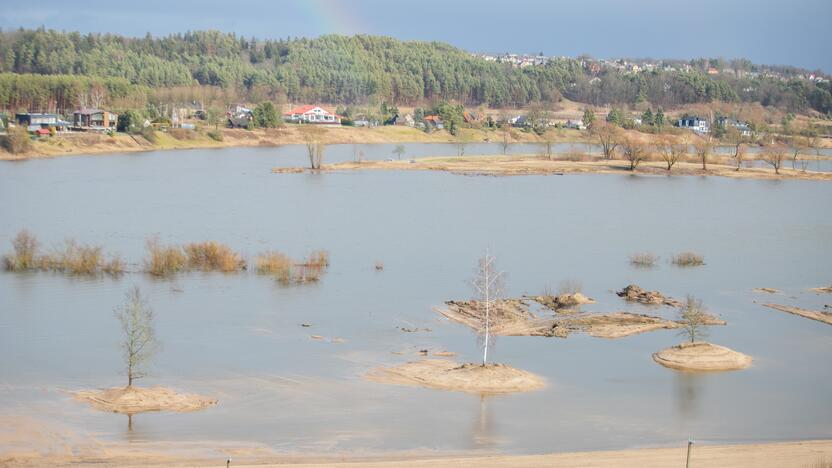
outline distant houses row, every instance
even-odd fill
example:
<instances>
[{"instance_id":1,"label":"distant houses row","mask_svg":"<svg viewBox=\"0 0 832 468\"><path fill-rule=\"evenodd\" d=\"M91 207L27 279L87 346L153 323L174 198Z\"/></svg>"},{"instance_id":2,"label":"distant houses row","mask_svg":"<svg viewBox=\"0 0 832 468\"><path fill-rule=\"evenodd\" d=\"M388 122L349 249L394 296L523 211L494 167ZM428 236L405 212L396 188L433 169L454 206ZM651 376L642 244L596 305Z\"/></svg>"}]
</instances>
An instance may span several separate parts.
<instances>
[{"instance_id":1,"label":"distant houses row","mask_svg":"<svg viewBox=\"0 0 832 468\"><path fill-rule=\"evenodd\" d=\"M67 131L71 129L102 130L115 129L118 121L118 115L105 110L95 109L79 109L73 113L72 122L65 121L62 116L57 114L45 113L17 113L15 116L15 121L17 125L26 127L29 132L34 133L49 133L50 129L57 131Z\"/></svg>"}]
</instances>

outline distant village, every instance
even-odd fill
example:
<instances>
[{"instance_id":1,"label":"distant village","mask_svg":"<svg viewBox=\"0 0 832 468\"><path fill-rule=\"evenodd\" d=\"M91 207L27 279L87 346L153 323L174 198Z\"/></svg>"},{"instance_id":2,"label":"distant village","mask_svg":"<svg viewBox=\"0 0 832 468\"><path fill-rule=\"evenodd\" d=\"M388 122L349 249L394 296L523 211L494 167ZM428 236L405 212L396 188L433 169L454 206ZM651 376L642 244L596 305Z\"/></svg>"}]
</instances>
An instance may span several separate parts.
<instances>
[{"instance_id":1,"label":"distant village","mask_svg":"<svg viewBox=\"0 0 832 468\"><path fill-rule=\"evenodd\" d=\"M672 60L630 59L595 59L587 57L579 57L580 64L588 75L594 76L606 71L614 71L622 73L639 73L645 71L684 72L701 71L709 75L728 75L740 78L768 78L783 81L796 78L818 83L829 81L829 77L820 72L792 71L792 67L773 67L758 65L742 60L728 61L699 59L690 61ZM568 56L546 56L541 53L537 55L507 53L494 55L490 54L472 53L472 56L491 62L504 63L519 68L542 66L552 61L559 60L572 60Z\"/></svg>"}]
</instances>

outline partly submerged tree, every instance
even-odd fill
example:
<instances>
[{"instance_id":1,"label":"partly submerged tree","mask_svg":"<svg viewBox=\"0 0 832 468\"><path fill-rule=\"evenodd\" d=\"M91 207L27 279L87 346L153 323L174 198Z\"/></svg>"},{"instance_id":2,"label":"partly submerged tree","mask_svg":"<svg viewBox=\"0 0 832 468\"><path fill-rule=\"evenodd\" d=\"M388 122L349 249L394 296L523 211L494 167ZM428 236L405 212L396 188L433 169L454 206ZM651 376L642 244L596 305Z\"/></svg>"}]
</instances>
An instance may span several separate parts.
<instances>
[{"instance_id":1,"label":"partly submerged tree","mask_svg":"<svg viewBox=\"0 0 832 468\"><path fill-rule=\"evenodd\" d=\"M320 169L323 161L325 146L321 141L324 130L311 124L304 126L301 130L306 146L311 169L316 170Z\"/></svg>"},{"instance_id":2,"label":"partly submerged tree","mask_svg":"<svg viewBox=\"0 0 832 468\"><path fill-rule=\"evenodd\" d=\"M491 310L501 299L503 292L503 288L504 272L497 270L495 258L487 250L483 257L478 260L478 264L472 284L475 294L480 303L485 309L485 314L483 317L483 332L484 336L483 355L483 367L487 364L489 341L491 340L490 327L490 314Z\"/></svg>"},{"instance_id":3,"label":"partly submerged tree","mask_svg":"<svg viewBox=\"0 0 832 468\"><path fill-rule=\"evenodd\" d=\"M406 150L405 146L401 144L397 144L393 150L393 153L397 155L397 160L401 160L403 154L405 154Z\"/></svg>"},{"instance_id":4,"label":"partly submerged tree","mask_svg":"<svg viewBox=\"0 0 832 468\"><path fill-rule=\"evenodd\" d=\"M679 314L679 323L683 326L679 334L686 337L691 344L698 340L707 336L707 330L705 327L708 316L705 308L700 300L688 294Z\"/></svg>"},{"instance_id":5,"label":"partly submerged tree","mask_svg":"<svg viewBox=\"0 0 832 468\"><path fill-rule=\"evenodd\" d=\"M146 376L146 366L158 349L158 342L155 335L154 322L154 313L147 301L142 295L138 287L134 286L127 292L125 305L115 310L116 316L120 323L124 335L121 345L125 362L129 388L135 380Z\"/></svg>"}]
</instances>

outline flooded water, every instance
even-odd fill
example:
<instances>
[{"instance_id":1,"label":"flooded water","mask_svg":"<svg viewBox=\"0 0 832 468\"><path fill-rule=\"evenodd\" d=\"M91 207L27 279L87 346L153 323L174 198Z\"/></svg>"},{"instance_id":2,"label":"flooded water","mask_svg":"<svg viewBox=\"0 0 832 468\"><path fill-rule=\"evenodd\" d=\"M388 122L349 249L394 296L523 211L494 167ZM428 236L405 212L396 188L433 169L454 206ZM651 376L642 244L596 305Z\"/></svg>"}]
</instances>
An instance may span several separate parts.
<instances>
[{"instance_id":1,"label":"flooded water","mask_svg":"<svg viewBox=\"0 0 832 468\"><path fill-rule=\"evenodd\" d=\"M754 302L770 301L821 310L832 298L805 291L832 282L832 184L824 182L612 175L468 177L436 172L360 172L317 174L271 174L272 166L301 164L305 155L296 147L184 151L66 158L0 164L0 244L6 252L16 231L27 227L48 247L67 238L106 246L139 269L149 235L174 244L211 239L226 243L249 257L273 248L297 257L319 248L330 250L332 265L319 284L285 287L254 273L225 274L187 273L162 281L139 273L91 278L44 273L0 273L0 416L31 417L83 431L105 441L238 441L289 452L360 453L419 450L532 453L677 444L692 436L702 441L737 442L832 438L832 365L832 327L765 308ZM370 383L360 377L372 368L417 359L419 349L455 351L460 362L478 360L477 338L465 327L442 320L432 309L449 299L468 299L475 260L488 247L508 274L508 295L536 293L570 278L582 282L584 293L598 300L585 310L604 312L626 310L672 316L672 309L627 305L611 292L632 282L680 298L693 293L729 325L712 329L708 340L754 356L754 366L740 372L705 374L676 372L653 363L651 353L683 340L674 331L664 330L621 339L504 337L497 339L493 359L544 376L549 386L535 393L491 397ZM217 397L220 405L197 414L138 414L128 432L126 416L97 412L72 400L67 391L124 384L114 309L134 283L148 295L157 316L157 331L163 345L142 385L161 385ZM671 254L689 249L705 255L705 267L680 269L666 262ZM647 270L630 267L628 255L645 249L662 256L659 266ZM751 291L759 287L778 287L784 295L762 296ZM406 156L434 154L431 147L409 147ZM366 147L366 153L380 158L390 147ZM404 333L396 327L429 328L430 332ZM330 155L352 159L351 146ZM384 262L384 271L374 271L374 261Z\"/></svg>"}]
</instances>

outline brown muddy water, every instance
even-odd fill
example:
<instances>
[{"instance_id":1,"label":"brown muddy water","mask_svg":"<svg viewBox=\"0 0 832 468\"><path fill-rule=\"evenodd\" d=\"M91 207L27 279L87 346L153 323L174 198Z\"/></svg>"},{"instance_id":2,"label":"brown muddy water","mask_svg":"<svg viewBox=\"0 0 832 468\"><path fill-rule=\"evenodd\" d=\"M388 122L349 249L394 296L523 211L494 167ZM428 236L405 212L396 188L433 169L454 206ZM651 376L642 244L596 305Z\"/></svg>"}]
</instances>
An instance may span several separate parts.
<instances>
[{"instance_id":1,"label":"brown muddy water","mask_svg":"<svg viewBox=\"0 0 832 468\"><path fill-rule=\"evenodd\" d=\"M319 284L286 287L250 271L236 274L185 273L166 280L132 272L119 277L77 277L48 273L0 273L0 418L33 418L108 442L222 442L263 445L279 452L364 453L418 450L532 453L677 444L691 436L703 441L736 442L832 438L832 365L832 327L762 307L754 302L777 302L821 311L832 298L805 290L832 283L832 184L824 182L612 175L469 177L430 172L360 172L316 174L271 174L272 166L304 164L302 147L160 152L0 163L0 245L5 253L18 230L28 228L48 247L67 238L103 245L139 268L147 236L158 235L166 244L217 239L252 259L259 252L275 248L297 258L322 247L330 252L332 265ZM375 384L360 377L371 368L418 359L418 349L455 351L462 362L478 359L478 341L467 328L446 321L430 309L448 299L468 299L475 260L488 247L508 274L508 295L534 294L570 278L582 282L584 293L598 300L584 310L603 312L626 310L672 316L673 310L626 304L611 291L633 283L679 298L692 293L729 324L712 328L709 340L753 356L754 366L741 372L700 374L671 371L652 362L651 353L681 341L674 330L663 330L613 341L575 335L567 338L500 337L492 353L494 360L542 375L549 385L539 392L493 397ZM129 432L125 415L99 413L73 400L67 391L122 385L118 324L112 311L132 284L140 285L157 313L157 332L163 345L143 385L162 385L219 398L219 405L197 414L137 414ZM686 249L705 255L705 267L677 268L668 263L671 255ZM653 269L633 269L627 256L646 250L662 256ZM329 160L352 159L352 146L334 147ZM434 145L411 145L405 157L436 150ZM756 287L780 288L782 295L768 296L751 292ZM383 145L366 150L381 158L390 150ZM407 334L396 327L431 329ZM374 261L384 262L384 271L375 271Z\"/></svg>"}]
</instances>

